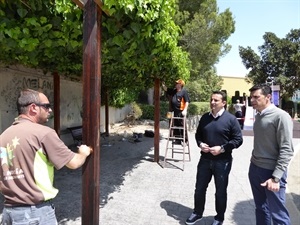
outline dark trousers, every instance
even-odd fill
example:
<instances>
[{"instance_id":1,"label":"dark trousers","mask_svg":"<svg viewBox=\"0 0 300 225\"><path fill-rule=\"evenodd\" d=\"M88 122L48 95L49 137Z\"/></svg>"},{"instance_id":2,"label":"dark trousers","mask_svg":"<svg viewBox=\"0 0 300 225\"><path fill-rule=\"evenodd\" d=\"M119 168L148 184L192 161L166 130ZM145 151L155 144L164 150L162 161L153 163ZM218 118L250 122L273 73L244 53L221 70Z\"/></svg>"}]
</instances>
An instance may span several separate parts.
<instances>
[{"instance_id":1,"label":"dark trousers","mask_svg":"<svg viewBox=\"0 0 300 225\"><path fill-rule=\"evenodd\" d=\"M256 208L255 210L256 218L256 225L271 225L273 219L273 225L290 225L291 223L287 209L285 206L285 199L286 181L287 173L286 171L280 181L280 188L278 192L269 191L266 187L262 187L260 184L264 182L272 177L273 170L269 170L258 167L251 162L248 175L253 195Z\"/></svg>"},{"instance_id":2,"label":"dark trousers","mask_svg":"<svg viewBox=\"0 0 300 225\"><path fill-rule=\"evenodd\" d=\"M241 111L237 111L235 114L236 117L238 118L242 118L242 112Z\"/></svg>"},{"instance_id":3,"label":"dark trousers","mask_svg":"<svg viewBox=\"0 0 300 225\"><path fill-rule=\"evenodd\" d=\"M241 118L243 117L243 115L241 111L237 111L235 114L236 118L237 118L240 125L241 129L243 129L244 122Z\"/></svg>"},{"instance_id":4,"label":"dark trousers","mask_svg":"<svg viewBox=\"0 0 300 225\"><path fill-rule=\"evenodd\" d=\"M201 158L198 164L197 171L197 175L195 192L194 197L194 212L201 216L203 215L206 198L206 194L207 188L211 180L212 176L214 177L215 187L216 190L215 195L215 207L217 214L214 218L219 221L223 221L227 205L227 193L228 179L232 164L232 159L222 160L209 160Z\"/></svg>"}]
</instances>

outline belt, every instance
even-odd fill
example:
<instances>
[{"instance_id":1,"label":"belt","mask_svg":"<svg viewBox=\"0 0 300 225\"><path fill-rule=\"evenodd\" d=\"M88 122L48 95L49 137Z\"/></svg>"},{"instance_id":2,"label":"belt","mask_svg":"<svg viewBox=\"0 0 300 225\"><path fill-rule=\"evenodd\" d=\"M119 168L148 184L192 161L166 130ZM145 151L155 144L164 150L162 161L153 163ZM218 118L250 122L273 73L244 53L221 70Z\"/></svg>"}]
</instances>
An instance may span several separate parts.
<instances>
[{"instance_id":1,"label":"belt","mask_svg":"<svg viewBox=\"0 0 300 225\"><path fill-rule=\"evenodd\" d=\"M17 205L11 206L4 206L5 208L9 208L24 207L30 207L35 206L37 208L42 207L47 205L51 205L52 207L53 203L52 199L49 200L45 201L35 204L32 205L28 204Z\"/></svg>"}]
</instances>

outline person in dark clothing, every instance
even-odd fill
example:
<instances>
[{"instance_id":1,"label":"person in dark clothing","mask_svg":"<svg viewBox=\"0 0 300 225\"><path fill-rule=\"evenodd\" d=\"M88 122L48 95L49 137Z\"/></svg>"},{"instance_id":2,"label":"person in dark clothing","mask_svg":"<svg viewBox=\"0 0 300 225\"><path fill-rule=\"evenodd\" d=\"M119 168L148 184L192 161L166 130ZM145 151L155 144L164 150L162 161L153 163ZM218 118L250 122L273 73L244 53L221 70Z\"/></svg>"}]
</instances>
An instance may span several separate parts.
<instances>
[{"instance_id":1,"label":"person in dark clothing","mask_svg":"<svg viewBox=\"0 0 300 225\"><path fill-rule=\"evenodd\" d=\"M234 115L225 110L226 100L226 94L221 91L214 91L211 96L210 104L211 112L205 113L200 119L195 136L197 144L200 147L201 155L198 165L194 198L194 210L190 217L186 220L186 224L191 225L202 219L205 203L207 188L213 175L214 177L216 192L215 206L217 214L214 218L212 225L219 225L223 224L225 211L226 211L228 178L231 169L232 161L232 150L241 146L243 142L242 134L240 126Z\"/></svg>"},{"instance_id":2,"label":"person in dark clothing","mask_svg":"<svg viewBox=\"0 0 300 225\"><path fill-rule=\"evenodd\" d=\"M242 130L243 128L243 123L244 123L242 119L243 117L243 110L244 104L240 103L240 101L241 100L237 99L235 104L233 106L235 111L235 115L238 120Z\"/></svg>"},{"instance_id":3,"label":"person in dark clothing","mask_svg":"<svg viewBox=\"0 0 300 225\"><path fill-rule=\"evenodd\" d=\"M175 88L173 89L168 88L168 89L164 87L164 88L168 94L172 112L174 117L184 117L187 115L187 111L190 100L188 93L184 87L185 83L182 79L180 79L176 81ZM179 127L183 127L183 120L181 119L174 119L174 126ZM174 136L178 137L182 137L183 135L183 130L181 129L174 129ZM177 142L176 144L180 144L182 142L178 141Z\"/></svg>"}]
</instances>

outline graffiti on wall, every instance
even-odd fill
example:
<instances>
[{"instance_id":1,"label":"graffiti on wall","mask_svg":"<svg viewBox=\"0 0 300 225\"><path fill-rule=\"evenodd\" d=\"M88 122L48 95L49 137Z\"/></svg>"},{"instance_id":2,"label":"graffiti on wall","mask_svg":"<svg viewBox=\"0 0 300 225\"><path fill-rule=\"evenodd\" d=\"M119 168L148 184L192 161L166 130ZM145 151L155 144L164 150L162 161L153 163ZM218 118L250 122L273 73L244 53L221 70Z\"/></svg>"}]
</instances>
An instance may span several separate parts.
<instances>
[{"instance_id":1,"label":"graffiti on wall","mask_svg":"<svg viewBox=\"0 0 300 225\"><path fill-rule=\"evenodd\" d=\"M19 76L17 75L18 76L13 76L13 77L6 85L2 90L0 94L1 96L4 100L6 104L4 108L12 110L17 110L16 107L16 103L19 92L23 89L28 88L41 91L49 98L50 102L53 102L53 82L49 80L40 78Z\"/></svg>"},{"instance_id":2,"label":"graffiti on wall","mask_svg":"<svg viewBox=\"0 0 300 225\"><path fill-rule=\"evenodd\" d=\"M23 80L22 85L23 83L23 88L29 88L37 90L37 89L45 91L48 90L52 91L53 89L53 83L50 81L45 79L37 78L25 78L24 76Z\"/></svg>"},{"instance_id":3,"label":"graffiti on wall","mask_svg":"<svg viewBox=\"0 0 300 225\"><path fill-rule=\"evenodd\" d=\"M65 110L62 110L61 115L63 115L66 120L67 121L72 123L73 122L77 120L78 122L78 118L81 118L82 120L82 100L80 96L76 95L71 93L68 97L68 102L66 102L65 106ZM61 107L64 108L64 106Z\"/></svg>"}]
</instances>

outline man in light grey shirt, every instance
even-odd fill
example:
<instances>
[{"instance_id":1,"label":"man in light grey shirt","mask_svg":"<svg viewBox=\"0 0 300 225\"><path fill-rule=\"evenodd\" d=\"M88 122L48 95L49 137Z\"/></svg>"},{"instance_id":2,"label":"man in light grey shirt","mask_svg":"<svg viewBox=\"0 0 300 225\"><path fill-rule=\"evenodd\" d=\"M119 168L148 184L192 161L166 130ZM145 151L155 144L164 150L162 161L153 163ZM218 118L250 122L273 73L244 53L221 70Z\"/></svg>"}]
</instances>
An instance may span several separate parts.
<instances>
[{"instance_id":1,"label":"man in light grey shirt","mask_svg":"<svg viewBox=\"0 0 300 225\"><path fill-rule=\"evenodd\" d=\"M288 113L282 110L271 103L272 91L270 87L265 84L253 86L250 90L251 103L253 107L257 111L253 128L254 134L254 148L252 153L251 162L249 170L249 178L256 207L256 224L259 225L263 224L266 225L291 225L289 214L285 205L285 195L286 187L287 169L294 152L292 141L293 131L293 124L292 119Z\"/></svg>"}]
</instances>

